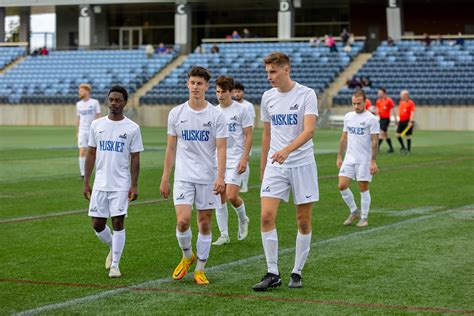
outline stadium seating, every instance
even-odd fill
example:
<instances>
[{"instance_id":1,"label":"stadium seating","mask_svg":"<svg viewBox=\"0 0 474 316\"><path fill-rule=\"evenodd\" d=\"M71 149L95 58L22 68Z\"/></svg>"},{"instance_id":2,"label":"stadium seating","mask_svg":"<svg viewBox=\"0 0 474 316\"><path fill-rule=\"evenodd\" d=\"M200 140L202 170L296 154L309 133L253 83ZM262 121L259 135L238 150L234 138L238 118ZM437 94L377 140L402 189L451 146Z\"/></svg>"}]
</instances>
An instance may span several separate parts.
<instances>
[{"instance_id":1,"label":"stadium seating","mask_svg":"<svg viewBox=\"0 0 474 316\"><path fill-rule=\"evenodd\" d=\"M7 96L7 103L36 104L56 104L75 103L78 98L78 84L83 83L90 83L93 89L93 97L99 99L100 103L104 101L108 90L113 84L121 84L132 93L163 68L175 57L175 53L163 55L156 55L148 60L143 50L98 50L96 51L54 51L46 56L28 56L25 60L8 71L4 75L0 75L0 96Z\"/></svg>"},{"instance_id":2,"label":"stadium seating","mask_svg":"<svg viewBox=\"0 0 474 316\"><path fill-rule=\"evenodd\" d=\"M369 60L356 75L357 77L369 76L372 82L372 88L365 88L368 96L375 102L378 87L385 87L388 93L394 100L398 100L400 91L407 88L410 92L411 98L419 105L474 105L474 40L466 40L464 46L452 45L446 41L442 43L432 42L430 46L426 46L423 42L412 40L408 41L402 41L391 47L387 46L386 41L380 45ZM350 105L352 89L343 88L333 100L334 105Z\"/></svg>"},{"instance_id":3,"label":"stadium seating","mask_svg":"<svg viewBox=\"0 0 474 316\"><path fill-rule=\"evenodd\" d=\"M290 56L292 63L292 78L297 81L314 89L318 93L322 92L344 67L348 65L351 59L360 52L363 46L362 42L354 43L351 53L344 53L342 45L338 43L338 52L331 53L327 47L310 47L308 42L281 42L277 43L227 43L218 45L220 52L215 54L207 53L193 53L176 69L143 97L141 99L141 104L179 104L186 101L188 97L188 91L185 85L187 78L187 71L194 65L199 65L208 68L212 74L210 86L206 98L211 102L216 103L214 80L220 75L228 75L233 76L235 80L240 81L245 85L246 99L254 103L259 103L263 92L271 88L267 80L262 60L269 53L273 51L282 51ZM210 52L212 44L203 45L205 52Z\"/></svg>"},{"instance_id":4,"label":"stadium seating","mask_svg":"<svg viewBox=\"0 0 474 316\"><path fill-rule=\"evenodd\" d=\"M25 47L0 47L0 69L2 69L9 64L15 60L19 57L24 55L25 53Z\"/></svg>"}]
</instances>

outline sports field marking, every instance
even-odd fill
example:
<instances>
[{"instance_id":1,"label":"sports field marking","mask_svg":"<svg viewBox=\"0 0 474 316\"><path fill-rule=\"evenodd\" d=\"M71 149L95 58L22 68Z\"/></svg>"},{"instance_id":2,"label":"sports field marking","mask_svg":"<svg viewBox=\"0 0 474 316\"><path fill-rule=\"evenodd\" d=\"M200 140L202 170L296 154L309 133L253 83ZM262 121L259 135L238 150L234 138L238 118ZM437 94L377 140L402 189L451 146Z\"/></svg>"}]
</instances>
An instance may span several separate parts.
<instances>
[{"instance_id":1,"label":"sports field marking","mask_svg":"<svg viewBox=\"0 0 474 316\"><path fill-rule=\"evenodd\" d=\"M151 288L132 288L124 286L118 286L97 284L70 283L39 281L7 279L0 279L0 282L18 283L38 285L44 285L70 287L82 287L106 289L121 289L133 292L148 292L171 293L181 295L187 295L213 297L218 297L232 299L244 299L268 301L281 301L295 303L300 303L324 305L334 305L348 307L361 307L379 309L393 309L415 311L422 311L446 313L457 313L470 314L474 313L474 310L460 309L453 309L441 307L427 307L419 306L397 305L362 303L358 303L336 300L328 300L310 299L298 298L276 297L255 295L230 294L215 292L201 292L169 289Z\"/></svg>"},{"instance_id":2,"label":"sports field marking","mask_svg":"<svg viewBox=\"0 0 474 316\"><path fill-rule=\"evenodd\" d=\"M400 217L414 215L418 215L425 214L432 211L443 209L443 207L441 206L423 206L425 207L420 207L408 209L400 211L401 210L395 210L387 208L376 209L370 210L370 213L378 213L385 214L389 216Z\"/></svg>"},{"instance_id":3,"label":"sports field marking","mask_svg":"<svg viewBox=\"0 0 474 316\"><path fill-rule=\"evenodd\" d=\"M94 294L57 303L46 305L21 312L15 315L32 315L62 308L66 308L74 305L97 300L103 298L118 295L124 292L146 288L168 282L174 282L171 277L147 281L139 284L126 287L122 287ZM464 207L449 210L441 211L433 214L421 216L404 220L398 222L359 231L344 235L324 240L312 242L311 247L316 247L357 237L372 233L394 228L430 219L435 217L452 213L459 211L471 211L474 209L463 206ZM210 267L205 270L208 272L215 272L228 269L234 267L248 264L255 261L264 260L265 258L264 254L259 255L230 262ZM295 247L281 249L279 252L279 257L294 253Z\"/></svg>"}]
</instances>

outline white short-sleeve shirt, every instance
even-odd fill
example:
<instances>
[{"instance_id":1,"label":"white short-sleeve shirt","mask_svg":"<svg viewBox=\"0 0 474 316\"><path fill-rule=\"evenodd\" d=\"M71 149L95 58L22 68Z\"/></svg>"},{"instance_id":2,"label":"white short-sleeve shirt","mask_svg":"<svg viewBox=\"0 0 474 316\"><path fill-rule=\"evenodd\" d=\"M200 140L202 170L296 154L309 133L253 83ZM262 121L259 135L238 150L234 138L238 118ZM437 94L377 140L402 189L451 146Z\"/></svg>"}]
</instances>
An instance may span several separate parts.
<instances>
[{"instance_id":1,"label":"white short-sleeve shirt","mask_svg":"<svg viewBox=\"0 0 474 316\"><path fill-rule=\"evenodd\" d=\"M168 121L168 134L177 137L177 147L174 180L202 184L212 184L217 176L216 149L216 138L228 138L227 126L225 118L221 111L208 102L207 107L199 111L193 110L186 102L170 110Z\"/></svg>"},{"instance_id":2,"label":"white short-sleeve shirt","mask_svg":"<svg viewBox=\"0 0 474 316\"><path fill-rule=\"evenodd\" d=\"M255 109L253 104L245 99L241 101L243 102L239 104L244 105L250 115L253 121L255 119L256 115Z\"/></svg>"},{"instance_id":3,"label":"white short-sleeve shirt","mask_svg":"<svg viewBox=\"0 0 474 316\"><path fill-rule=\"evenodd\" d=\"M270 149L268 155L268 159L267 163L271 165L271 155L287 146L297 138L304 131L304 116L309 115L318 115L317 98L314 90L303 85L296 83L290 91L283 93L274 88L265 92L262 97L261 108L261 121L270 123L271 129ZM314 152L312 138L290 154L281 167L291 168L306 165L314 162Z\"/></svg>"},{"instance_id":4,"label":"white short-sleeve shirt","mask_svg":"<svg viewBox=\"0 0 474 316\"><path fill-rule=\"evenodd\" d=\"M380 134L380 125L376 117L372 113L365 111L359 114L353 111L346 114L344 118L344 123L343 132L347 132L347 148L344 161L345 163L354 164L366 164L370 162L372 153L371 144L371 134Z\"/></svg>"},{"instance_id":5,"label":"white short-sleeve shirt","mask_svg":"<svg viewBox=\"0 0 474 316\"><path fill-rule=\"evenodd\" d=\"M79 132L89 132L92 121L96 119L96 114L100 114L101 112L100 106L99 102L95 99L90 98L90 99L86 101L82 100L76 103L76 112L79 117Z\"/></svg>"},{"instance_id":6,"label":"white short-sleeve shirt","mask_svg":"<svg viewBox=\"0 0 474 316\"><path fill-rule=\"evenodd\" d=\"M90 129L89 141L88 145L91 147L96 147L96 159L95 163L96 173L94 184L94 189L101 191L128 191L131 185L130 164L131 158L129 154L144 151L140 129L137 124L126 117L119 121L112 121L106 116L92 122Z\"/></svg>"},{"instance_id":7,"label":"white short-sleeve shirt","mask_svg":"<svg viewBox=\"0 0 474 316\"><path fill-rule=\"evenodd\" d=\"M245 137L243 131L244 128L251 127L253 126L253 120L250 116L246 107L235 101L228 107L217 106L217 108L221 110L224 115L226 122L229 136L227 140L226 163L226 168L233 168L237 166L244 152Z\"/></svg>"}]
</instances>

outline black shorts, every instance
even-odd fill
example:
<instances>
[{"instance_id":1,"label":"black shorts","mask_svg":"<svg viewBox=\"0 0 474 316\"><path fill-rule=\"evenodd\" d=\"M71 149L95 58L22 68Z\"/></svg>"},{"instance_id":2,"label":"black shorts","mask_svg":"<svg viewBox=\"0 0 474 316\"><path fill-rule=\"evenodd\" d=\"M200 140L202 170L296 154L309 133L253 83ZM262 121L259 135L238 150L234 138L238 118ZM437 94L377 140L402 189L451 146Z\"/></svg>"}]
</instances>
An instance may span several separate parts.
<instances>
[{"instance_id":1,"label":"black shorts","mask_svg":"<svg viewBox=\"0 0 474 316\"><path fill-rule=\"evenodd\" d=\"M397 133L401 134L408 126L409 122L408 120L404 121L400 121L397 128ZM405 135L412 135L413 131L413 125L406 133Z\"/></svg>"},{"instance_id":2,"label":"black shorts","mask_svg":"<svg viewBox=\"0 0 474 316\"><path fill-rule=\"evenodd\" d=\"M390 119L388 118L383 118L381 119L380 120L380 128L381 130L386 132L388 129L390 123Z\"/></svg>"}]
</instances>

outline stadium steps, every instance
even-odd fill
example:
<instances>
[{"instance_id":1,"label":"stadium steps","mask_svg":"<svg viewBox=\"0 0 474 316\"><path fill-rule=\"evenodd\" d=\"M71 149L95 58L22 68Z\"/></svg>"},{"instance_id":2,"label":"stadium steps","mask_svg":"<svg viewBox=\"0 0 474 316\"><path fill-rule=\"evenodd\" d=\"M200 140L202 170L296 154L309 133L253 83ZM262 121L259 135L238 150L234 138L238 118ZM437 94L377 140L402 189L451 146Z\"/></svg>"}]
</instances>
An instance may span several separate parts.
<instances>
[{"instance_id":1,"label":"stadium steps","mask_svg":"<svg viewBox=\"0 0 474 316\"><path fill-rule=\"evenodd\" d=\"M0 69L0 74L3 74L7 71L23 61L24 60L27 58L23 56L21 56L6 66L4 68Z\"/></svg>"},{"instance_id":2,"label":"stadium steps","mask_svg":"<svg viewBox=\"0 0 474 316\"><path fill-rule=\"evenodd\" d=\"M140 104L140 98L155 87L162 80L178 67L187 59L188 55L179 56L165 67L163 70L158 73L146 83L136 91L133 97L133 101L132 105L137 108Z\"/></svg>"},{"instance_id":3,"label":"stadium steps","mask_svg":"<svg viewBox=\"0 0 474 316\"><path fill-rule=\"evenodd\" d=\"M336 96L339 91L342 88L346 86L346 81L354 76L373 55L369 53L361 53L355 58L343 72L339 74L339 75L330 86L326 90L324 94L327 98L325 100L328 108L332 107L333 103L332 100L334 96Z\"/></svg>"}]
</instances>

